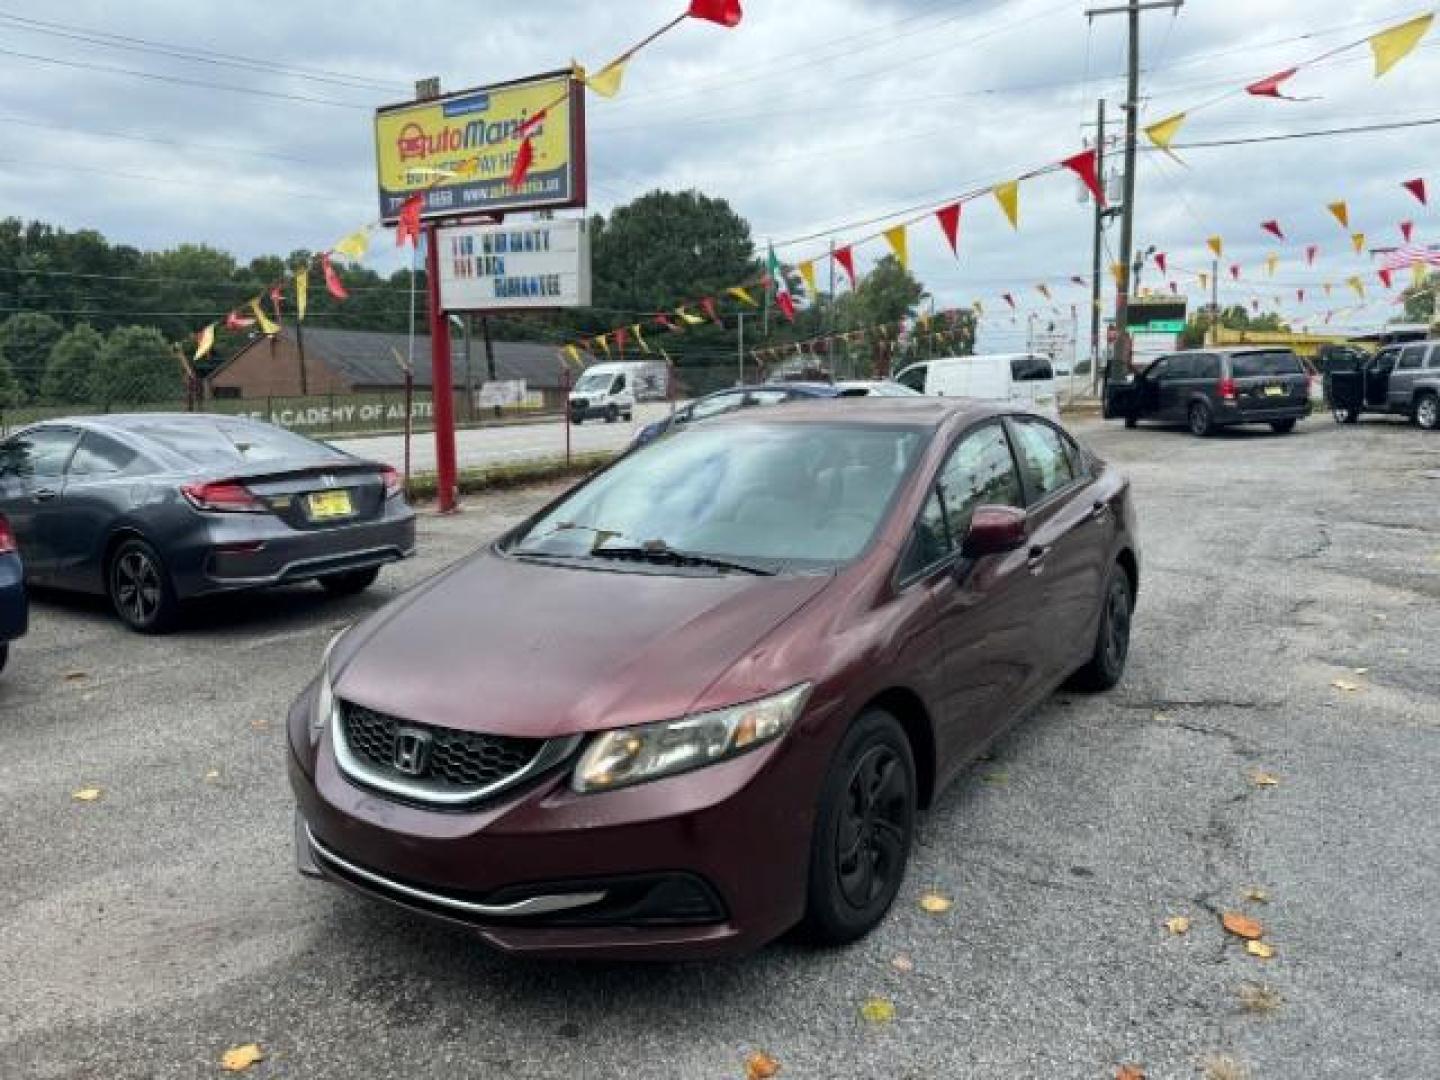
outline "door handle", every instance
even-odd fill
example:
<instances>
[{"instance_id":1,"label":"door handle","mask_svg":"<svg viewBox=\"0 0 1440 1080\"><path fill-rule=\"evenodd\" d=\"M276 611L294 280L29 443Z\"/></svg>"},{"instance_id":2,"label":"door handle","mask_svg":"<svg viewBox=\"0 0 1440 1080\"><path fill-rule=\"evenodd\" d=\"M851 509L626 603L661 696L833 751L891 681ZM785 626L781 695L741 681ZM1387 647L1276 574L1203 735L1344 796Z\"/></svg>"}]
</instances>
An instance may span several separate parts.
<instances>
[{"instance_id":1,"label":"door handle","mask_svg":"<svg viewBox=\"0 0 1440 1080\"><path fill-rule=\"evenodd\" d=\"M1098 523L1103 523L1108 519L1109 513L1109 505L1104 501L1098 499L1093 503L1089 517L1094 521Z\"/></svg>"},{"instance_id":2,"label":"door handle","mask_svg":"<svg viewBox=\"0 0 1440 1080\"><path fill-rule=\"evenodd\" d=\"M32 497L35 502L46 502L54 499L58 496L58 492L52 489L46 488L38 488L33 491Z\"/></svg>"},{"instance_id":3,"label":"door handle","mask_svg":"<svg viewBox=\"0 0 1440 1080\"><path fill-rule=\"evenodd\" d=\"M1028 550L1027 566L1033 575L1042 572L1045 558L1050 548L1044 545L1034 545Z\"/></svg>"}]
</instances>

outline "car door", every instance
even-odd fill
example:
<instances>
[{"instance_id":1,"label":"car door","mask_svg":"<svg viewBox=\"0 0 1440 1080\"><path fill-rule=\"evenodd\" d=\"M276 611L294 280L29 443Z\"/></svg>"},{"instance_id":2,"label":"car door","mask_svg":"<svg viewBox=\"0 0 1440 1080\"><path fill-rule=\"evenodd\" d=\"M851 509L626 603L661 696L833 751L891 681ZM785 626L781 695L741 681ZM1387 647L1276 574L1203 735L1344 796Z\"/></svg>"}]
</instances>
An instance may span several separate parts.
<instances>
[{"instance_id":1,"label":"car door","mask_svg":"<svg viewBox=\"0 0 1440 1080\"><path fill-rule=\"evenodd\" d=\"M94 591L103 585L100 560L111 527L118 517L131 508L136 477L143 475L151 466L137 451L117 439L92 431L85 431L70 458L56 510L60 527L57 532L52 575L57 584Z\"/></svg>"},{"instance_id":2,"label":"car door","mask_svg":"<svg viewBox=\"0 0 1440 1080\"><path fill-rule=\"evenodd\" d=\"M28 575L37 580L46 579L53 569L62 533L59 506L64 470L80 434L73 428L47 425L19 433L0 446L0 511L10 520Z\"/></svg>"},{"instance_id":3,"label":"car door","mask_svg":"<svg viewBox=\"0 0 1440 1080\"><path fill-rule=\"evenodd\" d=\"M1109 513L1107 504L1085 499L1089 478L1083 467L1084 458L1065 433L1042 418L1014 415L1007 419L1021 476L1026 504L1028 532L1027 570L1041 583L1039 605L1044 617L1037 621L1037 653L1042 656L1024 696L1027 703L1050 689L1075 666L1073 658L1084 653L1093 642L1087 640L1101 592L1106 548L1105 530L1094 527L1104 523Z\"/></svg>"},{"instance_id":4,"label":"car door","mask_svg":"<svg viewBox=\"0 0 1440 1080\"><path fill-rule=\"evenodd\" d=\"M1159 387L1159 418L1171 422L1184 422L1188 415L1188 400L1195 364L1194 354L1180 354L1168 357L1161 373Z\"/></svg>"},{"instance_id":5,"label":"car door","mask_svg":"<svg viewBox=\"0 0 1440 1080\"><path fill-rule=\"evenodd\" d=\"M1393 370L1390 375L1386 394L1387 398L1387 406L1391 412L1408 412L1411 407L1415 384L1423 366L1427 349L1424 344L1408 345L1399 350Z\"/></svg>"},{"instance_id":6,"label":"car door","mask_svg":"<svg viewBox=\"0 0 1440 1080\"><path fill-rule=\"evenodd\" d=\"M1162 386L1172 358L1168 357L1161 357L1153 363L1142 373L1136 377L1138 400L1137 418L1159 419L1162 414Z\"/></svg>"},{"instance_id":7,"label":"car door","mask_svg":"<svg viewBox=\"0 0 1440 1080\"><path fill-rule=\"evenodd\" d=\"M1040 605L1041 582L1029 571L1025 549L968 560L963 554L964 539L975 508L981 505L1023 506L1023 491L1003 423L993 419L960 435L940 471L916 525L902 580L929 593L943 644L941 670L934 682L939 760L964 760L1014 718L1038 660L1034 644L1037 620L1043 617Z\"/></svg>"},{"instance_id":8,"label":"car door","mask_svg":"<svg viewBox=\"0 0 1440 1080\"><path fill-rule=\"evenodd\" d=\"M1378 351L1366 367L1364 381L1364 396L1365 404L1368 408L1382 410L1387 409L1389 401L1388 391L1390 378L1393 371L1400 351L1399 347L1388 347Z\"/></svg>"}]
</instances>

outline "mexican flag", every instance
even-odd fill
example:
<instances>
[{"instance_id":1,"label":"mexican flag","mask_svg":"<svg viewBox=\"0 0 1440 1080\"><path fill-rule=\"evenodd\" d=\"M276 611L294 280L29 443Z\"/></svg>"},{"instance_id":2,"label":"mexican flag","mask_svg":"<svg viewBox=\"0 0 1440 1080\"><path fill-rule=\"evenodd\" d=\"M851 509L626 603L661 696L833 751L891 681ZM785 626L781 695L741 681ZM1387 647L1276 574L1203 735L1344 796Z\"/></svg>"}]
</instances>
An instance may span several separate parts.
<instances>
[{"instance_id":1,"label":"mexican flag","mask_svg":"<svg viewBox=\"0 0 1440 1080\"><path fill-rule=\"evenodd\" d=\"M777 305L789 321L793 322L795 317L795 308L788 284L782 268L774 252L773 245L768 250L767 270L775 295Z\"/></svg>"}]
</instances>

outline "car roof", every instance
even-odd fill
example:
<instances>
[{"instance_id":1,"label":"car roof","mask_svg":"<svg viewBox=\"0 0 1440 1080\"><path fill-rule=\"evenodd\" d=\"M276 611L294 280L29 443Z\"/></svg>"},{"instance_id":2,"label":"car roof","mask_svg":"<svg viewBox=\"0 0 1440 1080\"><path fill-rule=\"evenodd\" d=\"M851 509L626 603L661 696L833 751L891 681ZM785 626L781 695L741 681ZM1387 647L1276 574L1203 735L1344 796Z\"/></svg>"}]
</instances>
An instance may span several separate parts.
<instances>
[{"instance_id":1,"label":"car roof","mask_svg":"<svg viewBox=\"0 0 1440 1080\"><path fill-rule=\"evenodd\" d=\"M782 408L749 409L716 417L705 425L752 425L824 423L851 426L893 426L898 425L935 429L957 416L966 419L1002 415L1009 411L982 400L959 397L884 397L866 396L795 402Z\"/></svg>"}]
</instances>

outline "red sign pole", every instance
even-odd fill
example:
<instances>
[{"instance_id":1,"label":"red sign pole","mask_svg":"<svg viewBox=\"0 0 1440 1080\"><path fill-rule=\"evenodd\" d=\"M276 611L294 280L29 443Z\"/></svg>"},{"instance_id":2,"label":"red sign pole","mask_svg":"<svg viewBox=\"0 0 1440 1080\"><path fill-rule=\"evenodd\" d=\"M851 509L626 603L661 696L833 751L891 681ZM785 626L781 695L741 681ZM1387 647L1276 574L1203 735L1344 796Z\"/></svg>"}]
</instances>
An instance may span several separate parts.
<instances>
[{"instance_id":1,"label":"red sign pole","mask_svg":"<svg viewBox=\"0 0 1440 1080\"><path fill-rule=\"evenodd\" d=\"M432 402L435 430L438 505L439 513L450 513L456 509L457 484L451 344L448 320L441 306L439 291L439 246L436 226L431 222L425 226L428 317L431 346L432 386Z\"/></svg>"}]
</instances>

